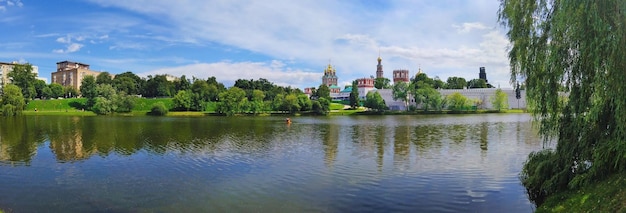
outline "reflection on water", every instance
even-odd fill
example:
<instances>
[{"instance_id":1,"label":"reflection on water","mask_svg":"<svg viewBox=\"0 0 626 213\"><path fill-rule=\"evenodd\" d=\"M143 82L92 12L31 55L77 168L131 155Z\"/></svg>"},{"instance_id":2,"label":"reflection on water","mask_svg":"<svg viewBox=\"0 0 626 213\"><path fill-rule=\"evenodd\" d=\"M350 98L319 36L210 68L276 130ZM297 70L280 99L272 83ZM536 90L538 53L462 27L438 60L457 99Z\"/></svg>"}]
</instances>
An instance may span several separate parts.
<instances>
[{"instance_id":1,"label":"reflection on water","mask_svg":"<svg viewBox=\"0 0 626 213\"><path fill-rule=\"evenodd\" d=\"M529 152L543 148L527 114L488 115L361 116L329 117L297 117L290 126L278 117L240 117L166 118L144 117L74 117L32 116L8 118L0 117L0 176L1 182L0 209L22 212L61 211L172 211L180 212L217 211L277 211L282 212L305 211L325 212L366 211L483 212L487 211L532 212L532 206L517 178L521 166Z\"/></svg>"}]
</instances>

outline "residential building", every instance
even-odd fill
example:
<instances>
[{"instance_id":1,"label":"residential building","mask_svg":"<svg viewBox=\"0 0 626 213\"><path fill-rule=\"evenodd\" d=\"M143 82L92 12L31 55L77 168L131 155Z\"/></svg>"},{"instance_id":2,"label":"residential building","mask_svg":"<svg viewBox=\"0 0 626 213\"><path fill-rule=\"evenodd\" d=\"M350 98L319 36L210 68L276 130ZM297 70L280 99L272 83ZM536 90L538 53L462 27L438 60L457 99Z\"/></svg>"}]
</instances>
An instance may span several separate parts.
<instances>
[{"instance_id":1,"label":"residential building","mask_svg":"<svg viewBox=\"0 0 626 213\"><path fill-rule=\"evenodd\" d=\"M101 72L90 70L90 65L82 63L69 61L62 61L57 63L57 71L51 74L51 82L60 84L65 87L66 86L70 86L79 91L82 81L85 76L93 76L95 77L101 73Z\"/></svg>"},{"instance_id":2,"label":"residential building","mask_svg":"<svg viewBox=\"0 0 626 213\"><path fill-rule=\"evenodd\" d=\"M9 74L12 70L13 72L13 68L16 64L20 64L16 61L14 61L10 63L4 62L0 62L0 88L1 88L6 84L11 83L11 79L8 76L8 72ZM39 79L46 81L45 80L38 77L38 66L31 65L32 67L32 73L34 73L36 78Z\"/></svg>"}]
</instances>

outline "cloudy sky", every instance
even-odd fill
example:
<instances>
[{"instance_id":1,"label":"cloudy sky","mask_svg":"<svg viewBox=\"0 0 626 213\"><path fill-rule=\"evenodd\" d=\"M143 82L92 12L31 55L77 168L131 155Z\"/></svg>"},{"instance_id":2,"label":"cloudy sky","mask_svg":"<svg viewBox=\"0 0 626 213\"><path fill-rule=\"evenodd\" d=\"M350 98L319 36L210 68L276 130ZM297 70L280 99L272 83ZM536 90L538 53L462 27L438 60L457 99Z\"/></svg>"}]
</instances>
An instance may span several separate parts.
<instances>
[{"instance_id":1,"label":"cloudy sky","mask_svg":"<svg viewBox=\"0 0 626 213\"><path fill-rule=\"evenodd\" d=\"M437 76L444 81L451 76L463 77L468 80L478 78L479 67L486 67L488 80L493 86L511 87L506 54L508 43L503 30L497 23L498 0L365 0L361 1L311 0L276 0L268 1L236 0L58 0L52 1L30 0L0 0L0 62L18 61L31 63L39 67L40 76L49 79L56 66L56 62L67 60L90 64L92 70L109 72L114 74L131 71L141 76L167 74L205 79L214 76L227 86L232 86L236 79L253 79L264 78L278 85L302 88L320 85L324 68L330 63L336 67L340 86L348 84L354 79L375 75L378 55L382 56L385 76L391 79L393 69L409 69L413 76L419 67L430 77Z\"/></svg>"}]
</instances>

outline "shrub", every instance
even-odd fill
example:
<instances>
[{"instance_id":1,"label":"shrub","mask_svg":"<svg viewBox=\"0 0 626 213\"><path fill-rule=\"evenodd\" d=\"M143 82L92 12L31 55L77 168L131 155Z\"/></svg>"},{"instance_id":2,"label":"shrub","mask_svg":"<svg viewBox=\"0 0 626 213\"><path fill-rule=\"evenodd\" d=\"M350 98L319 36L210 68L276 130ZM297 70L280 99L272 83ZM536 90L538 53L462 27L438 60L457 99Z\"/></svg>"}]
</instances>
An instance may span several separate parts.
<instances>
[{"instance_id":1,"label":"shrub","mask_svg":"<svg viewBox=\"0 0 626 213\"><path fill-rule=\"evenodd\" d=\"M167 108L163 102L158 102L154 104L153 104L150 112L149 113L150 115L161 116L165 115L168 113L168 109Z\"/></svg>"},{"instance_id":2,"label":"shrub","mask_svg":"<svg viewBox=\"0 0 626 213\"><path fill-rule=\"evenodd\" d=\"M5 116L12 116L16 115L16 109L15 109L16 107L10 104L5 104L2 108L2 114Z\"/></svg>"}]
</instances>

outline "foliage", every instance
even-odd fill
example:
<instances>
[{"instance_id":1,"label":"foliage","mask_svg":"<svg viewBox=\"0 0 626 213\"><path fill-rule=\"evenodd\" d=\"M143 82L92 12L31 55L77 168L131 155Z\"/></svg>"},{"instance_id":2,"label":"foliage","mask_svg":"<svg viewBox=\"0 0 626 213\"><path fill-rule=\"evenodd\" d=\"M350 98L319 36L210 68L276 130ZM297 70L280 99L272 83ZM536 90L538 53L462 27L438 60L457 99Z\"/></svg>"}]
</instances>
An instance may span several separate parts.
<instances>
[{"instance_id":1,"label":"foliage","mask_svg":"<svg viewBox=\"0 0 626 213\"><path fill-rule=\"evenodd\" d=\"M449 89L464 89L467 85L467 80L461 77L449 77L446 82L446 88Z\"/></svg>"},{"instance_id":2,"label":"foliage","mask_svg":"<svg viewBox=\"0 0 626 213\"><path fill-rule=\"evenodd\" d=\"M177 111L189 111L192 105L192 96L193 94L189 91L185 90L181 90L174 96L173 101L173 109Z\"/></svg>"},{"instance_id":3,"label":"foliage","mask_svg":"<svg viewBox=\"0 0 626 213\"><path fill-rule=\"evenodd\" d=\"M19 87L23 96L27 100L31 100L37 96L36 91L35 85L36 79L36 74L32 72L33 69L31 64L13 64L13 70L6 75L11 79L11 83Z\"/></svg>"},{"instance_id":4,"label":"foliage","mask_svg":"<svg viewBox=\"0 0 626 213\"><path fill-rule=\"evenodd\" d=\"M113 101L114 105L117 107L116 112L120 112L124 113L131 112L135 106L136 101L135 97L131 95L127 95L122 92L123 93L118 94L114 96Z\"/></svg>"},{"instance_id":5,"label":"foliage","mask_svg":"<svg viewBox=\"0 0 626 213\"><path fill-rule=\"evenodd\" d=\"M100 115L106 115L110 114L116 110L117 108L113 103L112 101L106 98L102 97L96 97L95 100L95 102L92 108L92 111L97 114Z\"/></svg>"},{"instance_id":6,"label":"foliage","mask_svg":"<svg viewBox=\"0 0 626 213\"><path fill-rule=\"evenodd\" d=\"M256 90L253 90L252 100L251 104L250 109L254 114L256 114L264 110L265 105L264 101L265 95L263 91L255 89Z\"/></svg>"},{"instance_id":7,"label":"foliage","mask_svg":"<svg viewBox=\"0 0 626 213\"><path fill-rule=\"evenodd\" d=\"M245 91L237 87L232 87L227 90L219 94L220 103L218 103L217 109L218 113L229 115L232 115L236 113L240 113L246 110L245 107L248 103Z\"/></svg>"},{"instance_id":8,"label":"foliage","mask_svg":"<svg viewBox=\"0 0 626 213\"><path fill-rule=\"evenodd\" d=\"M500 89L498 88L495 92L494 96L493 96L490 98L492 103L493 108L497 110L499 112L503 109L508 109L508 95Z\"/></svg>"},{"instance_id":9,"label":"foliage","mask_svg":"<svg viewBox=\"0 0 626 213\"><path fill-rule=\"evenodd\" d=\"M284 111L288 111L289 113L293 114L298 111L301 107L299 104L299 102L298 97L294 94L288 94L281 100L283 100L280 110Z\"/></svg>"},{"instance_id":10,"label":"foliage","mask_svg":"<svg viewBox=\"0 0 626 213\"><path fill-rule=\"evenodd\" d=\"M454 111L460 111L467 110L470 106L471 101L460 93L458 92L454 92L446 97L448 108L449 110Z\"/></svg>"},{"instance_id":11,"label":"foliage","mask_svg":"<svg viewBox=\"0 0 626 213\"><path fill-rule=\"evenodd\" d=\"M3 116L14 116L18 114L18 112L15 106L11 104L6 104L2 106L2 112Z\"/></svg>"},{"instance_id":12,"label":"foliage","mask_svg":"<svg viewBox=\"0 0 626 213\"><path fill-rule=\"evenodd\" d=\"M376 78L374 83L374 87L378 89L390 89L391 87L390 79L386 78Z\"/></svg>"},{"instance_id":13,"label":"foliage","mask_svg":"<svg viewBox=\"0 0 626 213\"><path fill-rule=\"evenodd\" d=\"M44 91L47 86L45 81L37 79L34 80L33 85L35 89L36 94L35 98L44 98Z\"/></svg>"},{"instance_id":14,"label":"foliage","mask_svg":"<svg viewBox=\"0 0 626 213\"><path fill-rule=\"evenodd\" d=\"M320 98L317 100L312 102L312 109L316 114L323 115L327 115L330 111L330 100L329 100L325 98Z\"/></svg>"},{"instance_id":15,"label":"foliage","mask_svg":"<svg viewBox=\"0 0 626 213\"><path fill-rule=\"evenodd\" d=\"M401 100L405 103L405 107L408 109L409 93L410 95L409 85L405 82L399 81L401 82L396 82L393 87L392 90L393 99L396 100Z\"/></svg>"},{"instance_id":16,"label":"foliage","mask_svg":"<svg viewBox=\"0 0 626 213\"><path fill-rule=\"evenodd\" d=\"M140 94L142 88L144 87L145 81L135 74L129 71L119 74L115 75L115 78L114 78L112 83L118 92L124 92L125 94L134 95Z\"/></svg>"},{"instance_id":17,"label":"foliage","mask_svg":"<svg viewBox=\"0 0 626 213\"><path fill-rule=\"evenodd\" d=\"M501 0L499 15L500 23L508 28L507 35L512 45L509 52L512 79L513 83L520 77L525 79L527 100L536 119L540 121L540 133L548 138L558 135L556 148L552 154L538 153L531 154L520 176L531 197L549 196L557 192L581 187L602 179L610 175L626 171L626 104L624 100L626 96L626 34L626 1L618 0L593 1L587 0L565 1L561 0ZM568 95L567 99L562 98L561 90Z\"/></svg>"},{"instance_id":18,"label":"foliage","mask_svg":"<svg viewBox=\"0 0 626 213\"><path fill-rule=\"evenodd\" d=\"M438 91L427 84L423 84L423 82L418 82L418 84L421 84L418 88L414 93L414 99L416 104L422 104L422 109L427 112L430 108L441 109L442 99L441 95Z\"/></svg>"},{"instance_id":19,"label":"foliage","mask_svg":"<svg viewBox=\"0 0 626 213\"><path fill-rule=\"evenodd\" d=\"M95 103L95 98L98 96L97 85L93 76L85 76L82 81L81 84L80 91L83 97L84 97L88 100L85 104L85 108L90 109Z\"/></svg>"},{"instance_id":20,"label":"foliage","mask_svg":"<svg viewBox=\"0 0 626 213\"><path fill-rule=\"evenodd\" d=\"M111 85L113 83L112 78L110 73L106 72L102 72L96 76L96 84L107 84Z\"/></svg>"},{"instance_id":21,"label":"foliage","mask_svg":"<svg viewBox=\"0 0 626 213\"><path fill-rule=\"evenodd\" d=\"M309 97L305 94L300 94L297 96L298 102L298 104L300 107L299 111L308 111L312 110L312 102Z\"/></svg>"},{"instance_id":22,"label":"foliage","mask_svg":"<svg viewBox=\"0 0 626 213\"><path fill-rule=\"evenodd\" d=\"M370 91L366 96L366 100L365 101L364 106L376 111L381 112L387 109L387 106L381 95L377 92Z\"/></svg>"},{"instance_id":23,"label":"foliage","mask_svg":"<svg viewBox=\"0 0 626 213\"><path fill-rule=\"evenodd\" d=\"M0 99L0 103L3 107L3 112L5 116L11 115L15 115L21 113L25 106L25 101L20 88L18 86L11 84L6 84L2 89L2 94Z\"/></svg>"},{"instance_id":24,"label":"foliage","mask_svg":"<svg viewBox=\"0 0 626 213\"><path fill-rule=\"evenodd\" d=\"M352 87L351 92L349 97L350 105L351 108L354 109L358 108L359 104L359 96L358 85L356 80L355 79L352 83Z\"/></svg>"},{"instance_id":25,"label":"foliage","mask_svg":"<svg viewBox=\"0 0 626 213\"><path fill-rule=\"evenodd\" d=\"M153 104L149 113L150 115L161 116L165 115L168 113L168 109L163 102L158 102Z\"/></svg>"},{"instance_id":26,"label":"foliage","mask_svg":"<svg viewBox=\"0 0 626 213\"><path fill-rule=\"evenodd\" d=\"M155 76L148 76L148 80L146 82L144 87L143 88L143 92L142 94L146 97L170 97L174 88L174 87L173 83L168 81L165 75L157 75Z\"/></svg>"},{"instance_id":27,"label":"foliage","mask_svg":"<svg viewBox=\"0 0 626 213\"><path fill-rule=\"evenodd\" d=\"M330 95L330 89L327 85L323 84L322 85L321 84L317 90L317 94L315 95L319 98L324 98L328 100L331 100Z\"/></svg>"},{"instance_id":28,"label":"foliage","mask_svg":"<svg viewBox=\"0 0 626 213\"><path fill-rule=\"evenodd\" d=\"M487 82L483 79L473 79L468 82L467 83L467 88L488 88Z\"/></svg>"},{"instance_id":29,"label":"foliage","mask_svg":"<svg viewBox=\"0 0 626 213\"><path fill-rule=\"evenodd\" d=\"M46 87L50 88L49 89L49 96L47 96L45 97L52 98L56 98L63 97L64 95L64 87L61 85L57 83L52 83Z\"/></svg>"}]
</instances>

